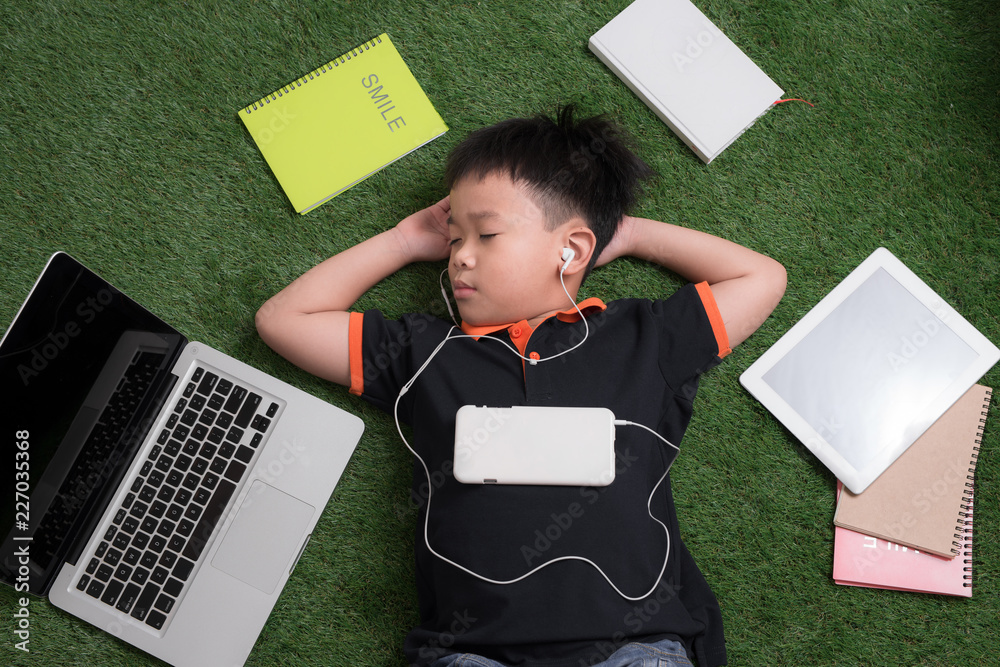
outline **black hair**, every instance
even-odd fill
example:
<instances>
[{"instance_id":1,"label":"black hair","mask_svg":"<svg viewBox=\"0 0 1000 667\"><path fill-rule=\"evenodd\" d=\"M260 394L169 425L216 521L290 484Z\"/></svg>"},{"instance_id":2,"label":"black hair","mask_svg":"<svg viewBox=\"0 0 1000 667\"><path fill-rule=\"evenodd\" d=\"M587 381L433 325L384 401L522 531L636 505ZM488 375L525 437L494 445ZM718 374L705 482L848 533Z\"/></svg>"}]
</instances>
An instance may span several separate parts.
<instances>
[{"instance_id":1,"label":"black hair","mask_svg":"<svg viewBox=\"0 0 1000 667\"><path fill-rule=\"evenodd\" d=\"M596 236L596 245L587 272L613 237L623 217L637 201L644 180L654 173L631 149L633 140L614 123L601 114L576 121L574 105L567 105L558 110L555 118L544 115L528 118L513 118L473 132L451 151L446 167L445 178L447 189L468 177L480 179L493 174L508 175L514 183L524 185L544 211L549 229L554 229L573 216L581 216Z\"/></svg>"}]
</instances>

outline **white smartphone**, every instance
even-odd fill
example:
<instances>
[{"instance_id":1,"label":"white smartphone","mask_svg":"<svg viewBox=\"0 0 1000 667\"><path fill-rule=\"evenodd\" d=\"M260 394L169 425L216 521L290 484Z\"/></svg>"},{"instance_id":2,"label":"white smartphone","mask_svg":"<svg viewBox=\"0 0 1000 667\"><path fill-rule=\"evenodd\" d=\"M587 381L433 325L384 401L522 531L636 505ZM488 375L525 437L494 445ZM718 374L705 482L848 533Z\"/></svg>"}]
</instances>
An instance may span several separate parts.
<instances>
[{"instance_id":1,"label":"white smartphone","mask_svg":"<svg viewBox=\"0 0 1000 667\"><path fill-rule=\"evenodd\" d=\"M606 408L515 406L508 408L464 406L456 414L454 462L454 476L460 482L468 484L496 484L606 486L612 483L615 477L614 414Z\"/></svg>"}]
</instances>

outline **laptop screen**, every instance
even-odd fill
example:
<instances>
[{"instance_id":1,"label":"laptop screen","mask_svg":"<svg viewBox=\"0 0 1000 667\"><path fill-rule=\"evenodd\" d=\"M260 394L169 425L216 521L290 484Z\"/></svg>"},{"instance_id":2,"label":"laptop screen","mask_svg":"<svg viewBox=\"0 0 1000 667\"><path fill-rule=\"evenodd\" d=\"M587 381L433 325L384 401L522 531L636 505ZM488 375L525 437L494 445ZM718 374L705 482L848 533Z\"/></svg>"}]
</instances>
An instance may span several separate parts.
<instances>
[{"instance_id":1,"label":"laptop screen","mask_svg":"<svg viewBox=\"0 0 1000 667\"><path fill-rule=\"evenodd\" d=\"M65 253L55 254L0 343L0 392L6 401L0 420L6 438L16 438L9 458L14 464L15 493L5 497L0 525L0 579L20 590L44 595L63 560L73 561L114 491L172 383L169 370L185 341L181 335Z\"/></svg>"}]
</instances>

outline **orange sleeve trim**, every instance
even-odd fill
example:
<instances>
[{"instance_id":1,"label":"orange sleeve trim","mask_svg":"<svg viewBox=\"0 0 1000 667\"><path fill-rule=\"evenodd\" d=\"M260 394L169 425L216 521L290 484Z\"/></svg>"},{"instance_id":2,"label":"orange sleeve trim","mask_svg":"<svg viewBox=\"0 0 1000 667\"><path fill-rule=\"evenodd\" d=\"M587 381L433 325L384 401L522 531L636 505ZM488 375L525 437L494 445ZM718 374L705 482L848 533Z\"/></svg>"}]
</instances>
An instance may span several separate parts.
<instances>
[{"instance_id":1,"label":"orange sleeve trim","mask_svg":"<svg viewBox=\"0 0 1000 667\"><path fill-rule=\"evenodd\" d=\"M349 364L351 384L349 390L351 394L362 395L364 391L364 372L362 348L363 313L351 312L349 320Z\"/></svg>"},{"instance_id":2,"label":"orange sleeve trim","mask_svg":"<svg viewBox=\"0 0 1000 667\"><path fill-rule=\"evenodd\" d=\"M702 282L695 285L697 291L700 297L713 330L717 343L719 351L718 357L723 358L731 352L728 336L721 313L719 310L710 287L707 282Z\"/></svg>"}]
</instances>

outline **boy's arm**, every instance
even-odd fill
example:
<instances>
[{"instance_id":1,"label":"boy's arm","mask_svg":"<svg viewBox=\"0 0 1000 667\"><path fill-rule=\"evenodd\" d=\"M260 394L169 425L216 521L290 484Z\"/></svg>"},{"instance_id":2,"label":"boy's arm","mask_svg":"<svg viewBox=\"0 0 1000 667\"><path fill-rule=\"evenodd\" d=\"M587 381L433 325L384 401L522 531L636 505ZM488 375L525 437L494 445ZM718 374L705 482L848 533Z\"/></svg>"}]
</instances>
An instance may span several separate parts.
<instances>
[{"instance_id":1,"label":"boy's arm","mask_svg":"<svg viewBox=\"0 0 1000 667\"><path fill-rule=\"evenodd\" d=\"M450 211L449 199L445 198L436 204L407 217L393 228L379 234L328 259L308 271L262 305L256 315L256 326L263 340L279 354L308 372L344 385L350 385L349 342L349 309L369 288L409 263L416 261L435 261L447 258L449 234L447 222Z\"/></svg>"},{"instance_id":2,"label":"boy's arm","mask_svg":"<svg viewBox=\"0 0 1000 667\"><path fill-rule=\"evenodd\" d=\"M693 282L708 282L725 325L731 348L751 335L771 313L783 295L786 284L785 268L773 259L727 240L702 232L652 220L626 216L616 236L600 256L597 265L601 265L621 256L634 256L660 265Z\"/></svg>"}]
</instances>

